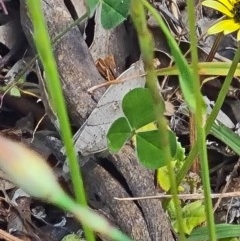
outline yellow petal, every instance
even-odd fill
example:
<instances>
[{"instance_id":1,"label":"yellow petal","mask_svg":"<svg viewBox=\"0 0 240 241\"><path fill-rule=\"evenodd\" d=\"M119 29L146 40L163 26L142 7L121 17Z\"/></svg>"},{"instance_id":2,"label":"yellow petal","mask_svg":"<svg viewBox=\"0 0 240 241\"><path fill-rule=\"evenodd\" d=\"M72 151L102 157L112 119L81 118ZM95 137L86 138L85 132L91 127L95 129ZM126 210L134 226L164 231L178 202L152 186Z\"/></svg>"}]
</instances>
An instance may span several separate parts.
<instances>
[{"instance_id":1,"label":"yellow petal","mask_svg":"<svg viewBox=\"0 0 240 241\"><path fill-rule=\"evenodd\" d=\"M226 35L236 31L236 30L240 29L240 24L235 22L233 19L231 23L229 22L231 21L230 19L228 24L227 22L225 26L224 24L225 31L224 29L224 35Z\"/></svg>"},{"instance_id":2,"label":"yellow petal","mask_svg":"<svg viewBox=\"0 0 240 241\"><path fill-rule=\"evenodd\" d=\"M226 6L228 9L229 10L231 11L233 9L234 3L234 2L227 0L218 0L218 2L219 2Z\"/></svg>"},{"instance_id":3,"label":"yellow petal","mask_svg":"<svg viewBox=\"0 0 240 241\"><path fill-rule=\"evenodd\" d=\"M208 29L208 34L215 34L220 32L224 32L224 34L226 34L236 31L240 26L239 24L235 23L233 19L229 19L225 20L222 20L218 22L212 26Z\"/></svg>"},{"instance_id":4,"label":"yellow petal","mask_svg":"<svg viewBox=\"0 0 240 241\"><path fill-rule=\"evenodd\" d=\"M239 0L229 0L229 2L233 5Z\"/></svg>"},{"instance_id":5,"label":"yellow petal","mask_svg":"<svg viewBox=\"0 0 240 241\"><path fill-rule=\"evenodd\" d=\"M219 2L212 0L205 0L207 1L203 1L202 4L204 6L212 8L222 13L231 18L235 17L234 16L234 15L226 6Z\"/></svg>"},{"instance_id":6,"label":"yellow petal","mask_svg":"<svg viewBox=\"0 0 240 241\"><path fill-rule=\"evenodd\" d=\"M229 0L230 4L231 2L233 6L238 0Z\"/></svg>"}]
</instances>

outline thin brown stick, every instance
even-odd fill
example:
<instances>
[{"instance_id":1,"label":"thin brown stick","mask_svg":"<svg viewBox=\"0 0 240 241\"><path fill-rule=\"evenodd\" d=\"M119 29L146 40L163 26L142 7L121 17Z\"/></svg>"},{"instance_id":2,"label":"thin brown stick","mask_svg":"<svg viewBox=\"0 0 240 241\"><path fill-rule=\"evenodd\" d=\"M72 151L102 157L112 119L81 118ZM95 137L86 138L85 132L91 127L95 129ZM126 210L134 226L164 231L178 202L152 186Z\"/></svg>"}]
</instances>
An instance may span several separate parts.
<instances>
[{"instance_id":1,"label":"thin brown stick","mask_svg":"<svg viewBox=\"0 0 240 241\"><path fill-rule=\"evenodd\" d=\"M12 235L1 229L0 230L0 238L2 238L7 241L23 241L23 240L16 237Z\"/></svg>"},{"instance_id":2,"label":"thin brown stick","mask_svg":"<svg viewBox=\"0 0 240 241\"><path fill-rule=\"evenodd\" d=\"M123 201L131 201L140 200L157 199L170 199L174 197L172 195L164 194L159 194L161 195L149 196L141 197L123 198L119 198L117 197L113 198L116 200ZM240 192L230 192L226 193L221 193L211 194L211 198L213 199L218 198L225 198L236 197L240 197ZM204 199L204 195L202 194L179 194L178 197L179 199L186 200L197 200Z\"/></svg>"},{"instance_id":3,"label":"thin brown stick","mask_svg":"<svg viewBox=\"0 0 240 241\"><path fill-rule=\"evenodd\" d=\"M240 161L240 157L237 163L236 163L232 172L231 173L229 178L228 179L228 180L225 185L222 191L222 194L226 193L229 187L232 182L233 178L233 175L236 174L238 167L239 169ZM222 198L221 196L217 201L215 205L214 206L213 212L215 212L219 205L220 205Z\"/></svg>"},{"instance_id":4,"label":"thin brown stick","mask_svg":"<svg viewBox=\"0 0 240 241\"><path fill-rule=\"evenodd\" d=\"M99 88L100 88L112 85L113 84L118 84L126 81L130 81L132 79L136 79L134 78L145 76L146 74L147 73L142 73L144 74L136 75L132 76L124 79L125 78L121 79L117 79L105 82L98 85L96 85L92 87L87 90L90 94L91 93Z\"/></svg>"}]
</instances>

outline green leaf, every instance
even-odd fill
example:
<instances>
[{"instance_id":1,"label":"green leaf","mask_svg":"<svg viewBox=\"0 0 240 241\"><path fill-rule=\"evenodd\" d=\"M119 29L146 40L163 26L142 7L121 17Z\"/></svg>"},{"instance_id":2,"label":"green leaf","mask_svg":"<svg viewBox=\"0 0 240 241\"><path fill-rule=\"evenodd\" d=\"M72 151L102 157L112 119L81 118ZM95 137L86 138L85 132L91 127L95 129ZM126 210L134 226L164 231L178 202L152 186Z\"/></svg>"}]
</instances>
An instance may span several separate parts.
<instances>
[{"instance_id":1,"label":"green leaf","mask_svg":"<svg viewBox=\"0 0 240 241\"><path fill-rule=\"evenodd\" d=\"M185 147L184 149L176 136L176 151L174 156L173 157L172 166L175 170L177 172L178 170L182 165L185 158ZM171 187L170 182L169 174L167 166L162 166L164 167L158 168L157 173L157 181L161 187L164 191L168 191L170 188ZM173 146L172 148L174 148Z\"/></svg>"},{"instance_id":2,"label":"green leaf","mask_svg":"<svg viewBox=\"0 0 240 241\"><path fill-rule=\"evenodd\" d=\"M86 0L85 2L88 8L89 13L89 17L92 17L99 3L99 0Z\"/></svg>"},{"instance_id":3,"label":"green leaf","mask_svg":"<svg viewBox=\"0 0 240 241\"><path fill-rule=\"evenodd\" d=\"M166 165L164 157L165 157L165 150L166 146L160 146L160 144L159 139L161 135L160 135L158 130L153 130L155 131L142 132L136 133L136 142L137 146L136 148L138 157L141 163L148 168L155 169L162 167ZM176 153L176 138L174 134L170 131L168 131L169 137L169 143L171 151L173 157Z\"/></svg>"},{"instance_id":4,"label":"green leaf","mask_svg":"<svg viewBox=\"0 0 240 241\"><path fill-rule=\"evenodd\" d=\"M13 86L10 90L10 95L18 97L21 97L21 94L18 88L19 87Z\"/></svg>"},{"instance_id":5,"label":"green leaf","mask_svg":"<svg viewBox=\"0 0 240 241\"><path fill-rule=\"evenodd\" d=\"M84 238L80 238L78 235L74 234L70 234L66 236L60 241L84 241L85 239Z\"/></svg>"},{"instance_id":6,"label":"green leaf","mask_svg":"<svg viewBox=\"0 0 240 241\"><path fill-rule=\"evenodd\" d=\"M180 162L184 161L186 157L185 153L185 149L178 140L178 138L176 139L177 143L177 148L176 155L174 156L177 161ZM178 164L180 164L179 162Z\"/></svg>"},{"instance_id":7,"label":"green leaf","mask_svg":"<svg viewBox=\"0 0 240 241\"><path fill-rule=\"evenodd\" d=\"M130 0L103 0L102 2L101 21L102 26L106 29L110 29L115 27L125 20L127 17L129 13L129 10Z\"/></svg>"},{"instance_id":8,"label":"green leaf","mask_svg":"<svg viewBox=\"0 0 240 241\"><path fill-rule=\"evenodd\" d=\"M210 133L223 142L227 145L234 151L239 155L240 155L240 139L239 135L238 135L228 128L223 125L214 123L210 131Z\"/></svg>"},{"instance_id":9,"label":"green leaf","mask_svg":"<svg viewBox=\"0 0 240 241\"><path fill-rule=\"evenodd\" d=\"M162 189L167 192L170 189L171 185L170 181L169 174L167 166L164 166L157 169L157 181ZM172 163L172 167L174 168L176 164L176 161L173 161Z\"/></svg>"},{"instance_id":10,"label":"green leaf","mask_svg":"<svg viewBox=\"0 0 240 241\"><path fill-rule=\"evenodd\" d=\"M175 220L176 218L176 210L173 199L169 199L169 203L167 205L167 211L170 218L170 220ZM179 199L179 205L181 205L181 201Z\"/></svg>"},{"instance_id":11,"label":"green leaf","mask_svg":"<svg viewBox=\"0 0 240 241\"><path fill-rule=\"evenodd\" d=\"M206 221L205 208L202 201L201 200L197 200L199 201L196 201L186 205L182 208L183 220L182 219L184 226L184 232L189 235L192 231L195 228L205 221ZM177 226L175 222L173 226Z\"/></svg>"},{"instance_id":12,"label":"green leaf","mask_svg":"<svg viewBox=\"0 0 240 241\"><path fill-rule=\"evenodd\" d=\"M154 110L154 106L152 98L149 90L145 88L135 88L126 94L123 99L122 104L123 111L130 124L133 129L138 129L155 120Z\"/></svg>"},{"instance_id":13,"label":"green leaf","mask_svg":"<svg viewBox=\"0 0 240 241\"><path fill-rule=\"evenodd\" d=\"M193 76L183 63L182 63L179 61L177 65L179 69L180 74L179 77L179 81L182 92L184 96L184 99L188 105L190 107L191 111L195 113L196 109L196 100L195 96L192 82L194 81ZM175 60L176 62L176 59Z\"/></svg>"},{"instance_id":14,"label":"green leaf","mask_svg":"<svg viewBox=\"0 0 240 241\"><path fill-rule=\"evenodd\" d=\"M239 237L240 235L240 225L226 224L217 224L215 225L216 231L217 239L235 237ZM187 241L204 241L209 239L208 234L208 228L206 227L201 227L196 229L195 229L187 239Z\"/></svg>"},{"instance_id":15,"label":"green leaf","mask_svg":"<svg viewBox=\"0 0 240 241\"><path fill-rule=\"evenodd\" d=\"M118 119L113 123L108 131L107 135L108 145L109 150L110 150L113 152L117 152L131 136L131 129L127 120L125 117L122 117Z\"/></svg>"},{"instance_id":16,"label":"green leaf","mask_svg":"<svg viewBox=\"0 0 240 241\"><path fill-rule=\"evenodd\" d=\"M106 29L110 29L115 27L124 21L127 17L129 13L129 10L130 0L87 0L84 2L86 2L88 9L90 18L91 17L92 17L97 7L100 6L101 8L101 22L102 26Z\"/></svg>"}]
</instances>

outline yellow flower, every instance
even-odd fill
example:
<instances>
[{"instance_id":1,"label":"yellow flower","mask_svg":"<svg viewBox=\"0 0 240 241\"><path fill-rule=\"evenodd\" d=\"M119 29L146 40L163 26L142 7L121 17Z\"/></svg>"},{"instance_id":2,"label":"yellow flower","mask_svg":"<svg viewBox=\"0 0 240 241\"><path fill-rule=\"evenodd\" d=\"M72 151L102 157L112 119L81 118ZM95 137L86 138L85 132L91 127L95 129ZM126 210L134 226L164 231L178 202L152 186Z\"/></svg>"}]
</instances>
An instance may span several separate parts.
<instances>
[{"instance_id":1,"label":"yellow flower","mask_svg":"<svg viewBox=\"0 0 240 241\"><path fill-rule=\"evenodd\" d=\"M206 0L202 2L202 5L208 7L212 8L224 14L226 18L223 18L225 19L219 21L212 26L208 29L208 34L214 34L222 32L225 35L229 34L238 30L237 37L238 42L240 39L240 0Z\"/></svg>"}]
</instances>

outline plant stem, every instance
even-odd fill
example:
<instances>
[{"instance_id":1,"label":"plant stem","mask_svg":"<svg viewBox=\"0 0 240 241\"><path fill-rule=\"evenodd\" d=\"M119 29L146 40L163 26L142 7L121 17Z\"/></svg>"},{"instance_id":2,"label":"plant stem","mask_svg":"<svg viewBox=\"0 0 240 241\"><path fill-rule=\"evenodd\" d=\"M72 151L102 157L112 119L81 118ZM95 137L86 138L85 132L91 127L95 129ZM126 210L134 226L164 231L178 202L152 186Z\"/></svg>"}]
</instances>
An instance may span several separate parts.
<instances>
[{"instance_id":1,"label":"plant stem","mask_svg":"<svg viewBox=\"0 0 240 241\"><path fill-rule=\"evenodd\" d=\"M197 106L195 114L196 127L197 131L197 143L199 154L201 166L202 179L204 192L205 208L207 220L209 236L209 240L216 241L216 235L214 219L212 208L211 192L209 172L207 152L206 143L206 137L204 125L205 125L206 111L203 102L202 96L200 90L200 79L198 73L198 61L197 42L195 25L196 21L195 12L195 5L194 7L195 2L191 0L187 0L187 10L188 16L190 41L191 45L190 45L193 75L193 79L188 81L194 81L194 90Z\"/></svg>"},{"instance_id":2,"label":"plant stem","mask_svg":"<svg viewBox=\"0 0 240 241\"><path fill-rule=\"evenodd\" d=\"M134 241L128 237L119 230L111 225L108 221L87 207L83 207L83 206L78 204L73 200L66 194L62 192L61 194L60 192L57 198L55 198L54 203L61 208L66 210L72 213L78 220L80 222L90 227L97 232L102 234L112 240L121 241Z\"/></svg>"},{"instance_id":3,"label":"plant stem","mask_svg":"<svg viewBox=\"0 0 240 241\"><path fill-rule=\"evenodd\" d=\"M218 95L218 97L215 104L213 109L210 115L207 120L206 129L206 133L210 133L209 132L221 108L224 101L229 90L229 87L231 83L235 73L237 67L240 59L240 47L238 43L238 48L236 52L231 65L228 73L224 81L221 89Z\"/></svg>"},{"instance_id":4,"label":"plant stem","mask_svg":"<svg viewBox=\"0 0 240 241\"><path fill-rule=\"evenodd\" d=\"M151 93L154 103L154 107L159 133L159 140L160 144L164 149L164 159L167 166L172 189L174 206L175 204L177 222L179 226L179 231L181 240L185 240L181 211L180 202L177 196L177 190L176 179L174 171L172 165L172 159L170 150L168 134L167 129L167 124L166 120L164 116L164 103L163 99L159 93L158 86L158 81L157 77L153 63L154 53L154 43L153 38L151 34L148 29L146 21L145 13L143 3L148 8L146 1L132 0L131 2L130 13L135 27L137 32L138 37L143 60L146 72L146 82L147 86Z\"/></svg>"},{"instance_id":5,"label":"plant stem","mask_svg":"<svg viewBox=\"0 0 240 241\"><path fill-rule=\"evenodd\" d=\"M210 115L207 120L207 122L205 128L206 134L209 134L211 128L219 112L227 94L233 77L236 70L237 69L240 58L240 47L238 44L238 48L236 52L233 60L230 66L229 71L224 81L213 109ZM177 183L179 186L181 182L187 173L191 166L195 158L198 153L197 147L197 143L195 143L192 148L181 169L177 177Z\"/></svg>"},{"instance_id":6,"label":"plant stem","mask_svg":"<svg viewBox=\"0 0 240 241\"><path fill-rule=\"evenodd\" d=\"M74 190L76 197L77 202L83 205L83 206L87 206L87 201L85 193L81 174L78 162L78 158L74 148L72 135L69 123L69 119L67 113L65 102L62 90L61 83L57 69L56 61L54 57L50 39L47 29L46 23L45 23L41 5L40 0L27 0L27 3L34 29L34 34L33 32L34 39L38 52L40 58L46 73L47 84L53 103L52 103L56 111L59 121L61 132L62 137L65 147L69 162L70 171ZM86 237L88 241L95 241L95 237L93 231L84 225L83 228L85 232Z\"/></svg>"}]
</instances>

